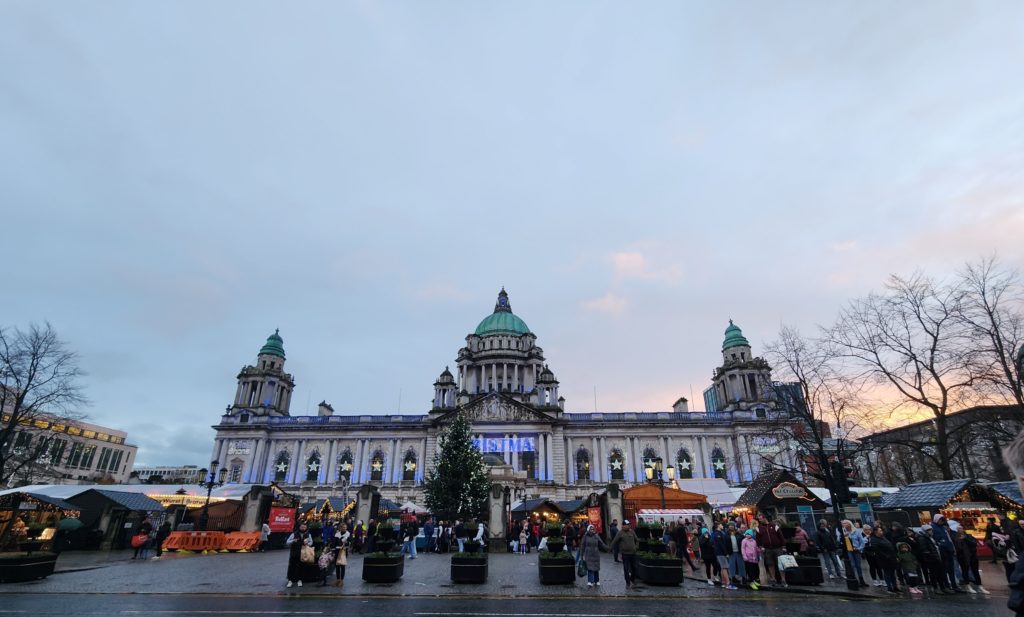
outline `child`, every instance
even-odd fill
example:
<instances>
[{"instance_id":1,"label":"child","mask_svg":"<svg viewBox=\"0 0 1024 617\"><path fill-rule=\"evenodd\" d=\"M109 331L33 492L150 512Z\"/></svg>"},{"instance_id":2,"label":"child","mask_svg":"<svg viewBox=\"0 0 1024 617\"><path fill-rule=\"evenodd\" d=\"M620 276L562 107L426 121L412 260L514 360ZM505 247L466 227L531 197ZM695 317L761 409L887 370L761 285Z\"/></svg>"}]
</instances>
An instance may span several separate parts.
<instances>
[{"instance_id":1,"label":"child","mask_svg":"<svg viewBox=\"0 0 1024 617\"><path fill-rule=\"evenodd\" d=\"M918 587L920 578L918 561L912 552L909 544L905 542L901 542L897 544L898 552L897 558L901 569L904 575L904 579L911 594L921 594L922 592Z\"/></svg>"},{"instance_id":2,"label":"child","mask_svg":"<svg viewBox=\"0 0 1024 617\"><path fill-rule=\"evenodd\" d=\"M523 526L520 530L518 542L519 546L520 554L528 554L528 538L527 527Z\"/></svg>"},{"instance_id":3,"label":"child","mask_svg":"<svg viewBox=\"0 0 1024 617\"><path fill-rule=\"evenodd\" d=\"M753 529L747 529L744 533L744 537L741 543L741 551L745 566L746 577L750 580L750 585L751 589L755 590L759 589L759 581L760 577L759 564L759 558L760 550L757 545Z\"/></svg>"}]
</instances>

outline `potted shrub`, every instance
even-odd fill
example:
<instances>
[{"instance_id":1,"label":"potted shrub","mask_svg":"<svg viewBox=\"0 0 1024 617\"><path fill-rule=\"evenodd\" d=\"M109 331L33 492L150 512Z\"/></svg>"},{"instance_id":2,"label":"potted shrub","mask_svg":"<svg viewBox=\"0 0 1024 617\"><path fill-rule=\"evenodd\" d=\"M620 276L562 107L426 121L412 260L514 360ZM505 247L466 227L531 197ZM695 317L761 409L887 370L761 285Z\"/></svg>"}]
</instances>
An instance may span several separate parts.
<instances>
[{"instance_id":1,"label":"potted shrub","mask_svg":"<svg viewBox=\"0 0 1024 617\"><path fill-rule=\"evenodd\" d=\"M540 552L538 556L538 565L540 581L543 584L575 584L576 570L575 560L569 552L564 551L554 552L549 550ZM549 539L548 547L553 543Z\"/></svg>"},{"instance_id":2,"label":"potted shrub","mask_svg":"<svg viewBox=\"0 0 1024 617\"><path fill-rule=\"evenodd\" d=\"M450 577L453 582L460 583L486 583L488 572L488 554L480 551L481 543L470 540L464 544L465 552L453 554L451 560L451 570Z\"/></svg>"},{"instance_id":3,"label":"potted shrub","mask_svg":"<svg viewBox=\"0 0 1024 617\"><path fill-rule=\"evenodd\" d=\"M635 528L635 532L638 539L642 541L647 540L651 538L651 527L649 523L639 522Z\"/></svg>"},{"instance_id":4,"label":"potted shrub","mask_svg":"<svg viewBox=\"0 0 1024 617\"><path fill-rule=\"evenodd\" d=\"M683 582L684 574L683 566L684 560L676 558L663 551L659 553L647 551L638 553L637 568L637 575L640 580L649 585L666 586L677 586ZM664 545L659 542L660 547L664 549Z\"/></svg>"},{"instance_id":5,"label":"potted shrub","mask_svg":"<svg viewBox=\"0 0 1024 617\"><path fill-rule=\"evenodd\" d=\"M404 556L397 547L392 521L388 521L378 527L375 547L378 551L366 555L363 560L362 579L370 583L392 583L398 581L404 573Z\"/></svg>"},{"instance_id":6,"label":"potted shrub","mask_svg":"<svg viewBox=\"0 0 1024 617\"><path fill-rule=\"evenodd\" d=\"M564 537L562 535L562 526L556 523L550 523L545 526L545 534L547 535L548 539L546 544L548 552L554 553L558 553L563 551L565 547Z\"/></svg>"}]
</instances>

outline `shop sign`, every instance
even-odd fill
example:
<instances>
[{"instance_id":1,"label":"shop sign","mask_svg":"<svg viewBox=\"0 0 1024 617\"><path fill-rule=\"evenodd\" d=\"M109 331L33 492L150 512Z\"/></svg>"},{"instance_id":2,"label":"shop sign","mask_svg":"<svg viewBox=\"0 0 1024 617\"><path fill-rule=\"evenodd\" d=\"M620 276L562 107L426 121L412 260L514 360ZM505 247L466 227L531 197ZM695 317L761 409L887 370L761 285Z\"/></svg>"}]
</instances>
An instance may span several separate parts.
<instances>
[{"instance_id":1,"label":"shop sign","mask_svg":"<svg viewBox=\"0 0 1024 617\"><path fill-rule=\"evenodd\" d=\"M952 510L992 510L994 509L990 503L986 502L960 502L951 504L947 507Z\"/></svg>"},{"instance_id":2,"label":"shop sign","mask_svg":"<svg viewBox=\"0 0 1024 617\"><path fill-rule=\"evenodd\" d=\"M270 510L268 524L270 528L271 532L291 532L294 530L296 517L296 508L271 507Z\"/></svg>"},{"instance_id":3,"label":"shop sign","mask_svg":"<svg viewBox=\"0 0 1024 617\"><path fill-rule=\"evenodd\" d=\"M33 502L26 502L22 501L24 502L19 503L18 508L20 510L35 510L38 508L38 504Z\"/></svg>"},{"instance_id":4,"label":"shop sign","mask_svg":"<svg viewBox=\"0 0 1024 617\"><path fill-rule=\"evenodd\" d=\"M603 528L601 514L601 507L587 507L587 514L589 524L594 526L595 532L599 534L603 533Z\"/></svg>"},{"instance_id":5,"label":"shop sign","mask_svg":"<svg viewBox=\"0 0 1024 617\"><path fill-rule=\"evenodd\" d=\"M779 499L810 499L807 490L800 486L790 482L784 482L772 489L772 494Z\"/></svg>"}]
</instances>

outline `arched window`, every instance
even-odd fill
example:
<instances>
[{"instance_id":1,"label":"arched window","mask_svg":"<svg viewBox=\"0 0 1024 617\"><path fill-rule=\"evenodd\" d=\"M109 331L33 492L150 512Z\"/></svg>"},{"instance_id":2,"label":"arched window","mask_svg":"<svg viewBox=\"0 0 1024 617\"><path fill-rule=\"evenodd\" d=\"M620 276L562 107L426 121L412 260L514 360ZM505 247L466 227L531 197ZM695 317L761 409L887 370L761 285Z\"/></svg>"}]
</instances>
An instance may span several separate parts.
<instances>
[{"instance_id":1,"label":"arched window","mask_svg":"<svg viewBox=\"0 0 1024 617\"><path fill-rule=\"evenodd\" d=\"M284 482L287 476L290 464L290 456L287 451L283 451L278 454L275 462L274 471L274 476L275 482Z\"/></svg>"},{"instance_id":2,"label":"arched window","mask_svg":"<svg viewBox=\"0 0 1024 617\"><path fill-rule=\"evenodd\" d=\"M654 448L647 446L643 451L643 463L645 468L654 466L654 461L659 457L654 449ZM646 470L645 475L644 480L646 477Z\"/></svg>"},{"instance_id":3,"label":"arched window","mask_svg":"<svg viewBox=\"0 0 1024 617\"><path fill-rule=\"evenodd\" d=\"M715 478L726 479L727 477L728 471L726 463L726 458L723 452L719 447L715 447L712 452L711 461L713 474Z\"/></svg>"},{"instance_id":4,"label":"arched window","mask_svg":"<svg viewBox=\"0 0 1024 617\"><path fill-rule=\"evenodd\" d=\"M612 450L609 458L610 478L613 480L625 480L625 460L621 451L617 448Z\"/></svg>"},{"instance_id":5,"label":"arched window","mask_svg":"<svg viewBox=\"0 0 1024 617\"><path fill-rule=\"evenodd\" d=\"M229 466L228 483L240 483L242 480L242 472L244 465L243 461L239 459L234 459L230 462Z\"/></svg>"},{"instance_id":6,"label":"arched window","mask_svg":"<svg viewBox=\"0 0 1024 617\"><path fill-rule=\"evenodd\" d=\"M403 481L415 481L416 477L417 461L416 452L411 449L406 452L404 457L402 477Z\"/></svg>"},{"instance_id":7,"label":"arched window","mask_svg":"<svg viewBox=\"0 0 1024 617\"><path fill-rule=\"evenodd\" d=\"M576 464L577 480L591 480L590 469L590 454L585 448L580 447L576 454Z\"/></svg>"},{"instance_id":8,"label":"arched window","mask_svg":"<svg viewBox=\"0 0 1024 617\"><path fill-rule=\"evenodd\" d=\"M677 453L677 476L681 479L688 479L693 478L693 466L692 459L689 453L685 448L680 448Z\"/></svg>"},{"instance_id":9,"label":"arched window","mask_svg":"<svg viewBox=\"0 0 1024 617\"><path fill-rule=\"evenodd\" d=\"M384 473L384 454L379 450L374 452L371 458L370 467L370 480L379 482L383 481Z\"/></svg>"},{"instance_id":10,"label":"arched window","mask_svg":"<svg viewBox=\"0 0 1024 617\"><path fill-rule=\"evenodd\" d=\"M319 452L314 451L307 459L306 464L306 470L305 481L310 482L318 482L319 473L321 468L321 458Z\"/></svg>"},{"instance_id":11,"label":"arched window","mask_svg":"<svg viewBox=\"0 0 1024 617\"><path fill-rule=\"evenodd\" d=\"M336 481L344 480L351 482L354 458L350 449L346 448L338 457L337 466L337 474Z\"/></svg>"}]
</instances>

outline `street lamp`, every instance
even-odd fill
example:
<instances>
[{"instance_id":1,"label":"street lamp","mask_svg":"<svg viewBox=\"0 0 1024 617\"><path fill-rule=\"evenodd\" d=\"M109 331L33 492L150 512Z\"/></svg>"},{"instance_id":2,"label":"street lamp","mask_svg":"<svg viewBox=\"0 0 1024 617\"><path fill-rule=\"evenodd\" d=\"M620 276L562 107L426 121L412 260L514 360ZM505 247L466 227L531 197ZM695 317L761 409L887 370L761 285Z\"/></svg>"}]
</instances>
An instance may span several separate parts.
<instances>
[{"instance_id":1,"label":"street lamp","mask_svg":"<svg viewBox=\"0 0 1024 617\"><path fill-rule=\"evenodd\" d=\"M657 481L660 489L661 505L662 510L666 509L665 495L664 490L665 480L663 476L663 460L660 458L655 458L645 468L645 473L649 482ZM665 470L668 480L670 483L674 480L675 468L670 464Z\"/></svg>"},{"instance_id":2,"label":"street lamp","mask_svg":"<svg viewBox=\"0 0 1024 617\"><path fill-rule=\"evenodd\" d=\"M211 468L208 470L204 468L199 470L200 476L203 480L198 484L207 489L207 494L203 509L199 523L200 530L206 531L208 522L208 511L212 490L215 487L222 486L225 482L228 469L225 467L220 469L219 475L217 471L219 465L218 461L211 461Z\"/></svg>"}]
</instances>

